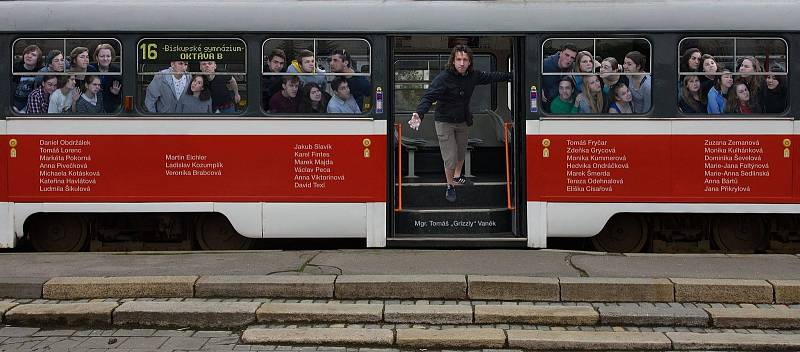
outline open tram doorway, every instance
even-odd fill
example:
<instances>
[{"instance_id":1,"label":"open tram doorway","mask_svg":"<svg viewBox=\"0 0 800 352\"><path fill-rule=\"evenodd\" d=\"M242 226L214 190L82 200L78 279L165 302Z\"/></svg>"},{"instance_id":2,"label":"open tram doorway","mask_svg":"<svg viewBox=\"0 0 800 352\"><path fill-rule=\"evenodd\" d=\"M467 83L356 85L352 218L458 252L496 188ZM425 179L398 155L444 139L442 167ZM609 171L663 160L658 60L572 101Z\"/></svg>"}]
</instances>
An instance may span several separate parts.
<instances>
[{"instance_id":1,"label":"open tram doorway","mask_svg":"<svg viewBox=\"0 0 800 352\"><path fill-rule=\"evenodd\" d=\"M390 37L391 106L390 131L394 131L390 177L393 186L392 219L386 245L397 247L525 247L526 240L520 229L519 196L517 161L520 146L515 135L525 131L515 126L521 119L516 105L520 68L523 38L510 36L474 36L412 35ZM407 123L433 79L445 69L452 49L456 44L466 44L474 51L473 66L477 71L514 72L513 81L476 86L470 101L470 109L474 117L473 124L470 128L466 158L461 172L473 185L456 185L456 202L447 201L445 194L447 185L439 142L434 124L435 104L422 120L419 130L412 130Z\"/></svg>"}]
</instances>

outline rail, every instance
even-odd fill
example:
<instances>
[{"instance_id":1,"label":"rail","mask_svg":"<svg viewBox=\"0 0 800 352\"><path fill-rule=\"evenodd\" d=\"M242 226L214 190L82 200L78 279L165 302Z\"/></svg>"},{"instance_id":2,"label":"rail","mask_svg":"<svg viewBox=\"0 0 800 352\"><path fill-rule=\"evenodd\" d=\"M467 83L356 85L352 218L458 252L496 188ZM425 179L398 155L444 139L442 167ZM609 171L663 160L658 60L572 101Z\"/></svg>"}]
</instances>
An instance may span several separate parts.
<instances>
[{"instance_id":1,"label":"rail","mask_svg":"<svg viewBox=\"0 0 800 352\"><path fill-rule=\"evenodd\" d=\"M513 129L513 124L508 122L504 122L503 125L504 130L503 137L504 135L505 157L506 185L507 193L507 207L509 210L513 210L511 195L511 185L510 168L509 147L509 143L508 138L509 134L509 130Z\"/></svg>"},{"instance_id":2,"label":"rail","mask_svg":"<svg viewBox=\"0 0 800 352\"><path fill-rule=\"evenodd\" d=\"M397 137L397 152L398 150L397 159L397 176L398 188L397 205L395 208L396 212L402 210L402 125L399 123L395 123L394 126L396 131Z\"/></svg>"}]
</instances>

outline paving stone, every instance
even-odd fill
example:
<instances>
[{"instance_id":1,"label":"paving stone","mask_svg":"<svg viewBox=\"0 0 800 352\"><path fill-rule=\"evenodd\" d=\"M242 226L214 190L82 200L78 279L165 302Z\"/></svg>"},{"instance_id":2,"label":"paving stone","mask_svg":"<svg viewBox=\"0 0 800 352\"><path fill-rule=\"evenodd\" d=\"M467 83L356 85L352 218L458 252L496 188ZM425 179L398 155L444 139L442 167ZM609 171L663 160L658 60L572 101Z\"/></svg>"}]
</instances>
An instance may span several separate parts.
<instances>
[{"instance_id":1,"label":"paving stone","mask_svg":"<svg viewBox=\"0 0 800 352\"><path fill-rule=\"evenodd\" d=\"M592 307L580 306L515 306L493 305L474 306L476 323L501 323L559 325L595 325L599 320L599 315Z\"/></svg>"},{"instance_id":2,"label":"paving stone","mask_svg":"<svg viewBox=\"0 0 800 352\"><path fill-rule=\"evenodd\" d=\"M76 333L76 330L42 330L32 335L34 336L57 337L66 337L71 336Z\"/></svg>"},{"instance_id":3,"label":"paving stone","mask_svg":"<svg viewBox=\"0 0 800 352\"><path fill-rule=\"evenodd\" d=\"M43 285L49 278L15 277L0 277L0 297L7 298L42 298L42 289Z\"/></svg>"},{"instance_id":4,"label":"paving stone","mask_svg":"<svg viewBox=\"0 0 800 352\"><path fill-rule=\"evenodd\" d=\"M669 332L665 334L673 343L673 349L678 350L748 350L795 351L800 350L800 335L794 334L789 335L779 334L760 334L738 333L704 333L682 332Z\"/></svg>"},{"instance_id":5,"label":"paving stone","mask_svg":"<svg viewBox=\"0 0 800 352\"><path fill-rule=\"evenodd\" d=\"M462 275L341 275L335 281L335 296L340 299L366 299L375 298L398 299L465 299L467 291L466 277Z\"/></svg>"},{"instance_id":6,"label":"paving stone","mask_svg":"<svg viewBox=\"0 0 800 352\"><path fill-rule=\"evenodd\" d=\"M132 277L58 277L45 282L43 289L43 297L47 299L80 299L95 298L168 297L194 297L194 284L198 277L194 276L134 276Z\"/></svg>"},{"instance_id":7,"label":"paving stone","mask_svg":"<svg viewBox=\"0 0 800 352\"><path fill-rule=\"evenodd\" d=\"M163 327L222 328L233 328L247 325L255 321L255 312L261 304L256 302L164 302L125 302L114 311L113 321L115 325Z\"/></svg>"},{"instance_id":8,"label":"paving stone","mask_svg":"<svg viewBox=\"0 0 800 352\"><path fill-rule=\"evenodd\" d=\"M77 346L80 349L116 349L126 341L127 337L87 337L82 343Z\"/></svg>"},{"instance_id":9,"label":"paving stone","mask_svg":"<svg viewBox=\"0 0 800 352\"><path fill-rule=\"evenodd\" d=\"M675 300L679 302L702 302L725 303L772 303L773 299L773 287L768 282L761 280L721 279L695 279L673 278L669 280L675 283Z\"/></svg>"},{"instance_id":10,"label":"paving stone","mask_svg":"<svg viewBox=\"0 0 800 352\"><path fill-rule=\"evenodd\" d=\"M210 339L206 337L181 337L169 337L167 341L162 344L160 348L167 351L178 350L198 350L202 348L207 342Z\"/></svg>"},{"instance_id":11,"label":"paving stone","mask_svg":"<svg viewBox=\"0 0 800 352\"><path fill-rule=\"evenodd\" d=\"M31 336L39 331L41 329L37 328L19 327L5 326L7 327L0 327L0 337L18 337Z\"/></svg>"},{"instance_id":12,"label":"paving stone","mask_svg":"<svg viewBox=\"0 0 800 352\"><path fill-rule=\"evenodd\" d=\"M722 328L748 328L771 329L796 329L800 328L800 310L794 309L770 309L748 308L707 308L706 310L710 315L714 326Z\"/></svg>"},{"instance_id":13,"label":"paving stone","mask_svg":"<svg viewBox=\"0 0 800 352\"><path fill-rule=\"evenodd\" d=\"M604 278L582 277L560 277L561 301L608 302L669 302L674 301L674 292L673 285L668 279L624 278Z\"/></svg>"},{"instance_id":14,"label":"paving stone","mask_svg":"<svg viewBox=\"0 0 800 352\"><path fill-rule=\"evenodd\" d=\"M704 327L709 325L709 320L708 313L702 309L698 308L687 308L670 306L664 307L636 307L636 308L624 306L606 306L598 308L600 319L600 323L604 325L623 325L646 326L673 326Z\"/></svg>"},{"instance_id":15,"label":"paving stone","mask_svg":"<svg viewBox=\"0 0 800 352\"><path fill-rule=\"evenodd\" d=\"M456 329L429 330L421 329L397 329L396 345L402 348L454 348L459 349L468 348L472 349L481 348L500 348L504 347L506 339L505 332L501 329L456 328Z\"/></svg>"},{"instance_id":16,"label":"paving stone","mask_svg":"<svg viewBox=\"0 0 800 352\"><path fill-rule=\"evenodd\" d=\"M768 280L773 286L775 293L775 302L781 304L791 304L800 303L800 280Z\"/></svg>"},{"instance_id":17,"label":"paving stone","mask_svg":"<svg viewBox=\"0 0 800 352\"><path fill-rule=\"evenodd\" d=\"M196 297L249 297L312 298L333 298L335 275L247 275L237 276L221 275L219 276L202 276L195 285Z\"/></svg>"},{"instance_id":18,"label":"paving stone","mask_svg":"<svg viewBox=\"0 0 800 352\"><path fill-rule=\"evenodd\" d=\"M19 304L18 303L6 302L0 302L0 323L4 323L4 317L7 311L8 311Z\"/></svg>"},{"instance_id":19,"label":"paving stone","mask_svg":"<svg viewBox=\"0 0 800 352\"><path fill-rule=\"evenodd\" d=\"M388 329L331 328L248 328L242 334L242 342L246 344L292 344L323 345L327 344L334 345L355 345L388 346L392 345L394 341L394 335L392 330Z\"/></svg>"},{"instance_id":20,"label":"paving stone","mask_svg":"<svg viewBox=\"0 0 800 352\"><path fill-rule=\"evenodd\" d=\"M50 336L45 339L35 346L35 350L40 351L76 351L75 347L85 341L85 338L68 337L58 336Z\"/></svg>"},{"instance_id":21,"label":"paving stone","mask_svg":"<svg viewBox=\"0 0 800 352\"><path fill-rule=\"evenodd\" d=\"M166 342L170 338L166 337L128 337L124 343L119 346L120 349L131 349L150 350L157 349Z\"/></svg>"},{"instance_id":22,"label":"paving stone","mask_svg":"<svg viewBox=\"0 0 800 352\"><path fill-rule=\"evenodd\" d=\"M670 341L663 333L647 332L616 332L552 331L523 330L512 330L507 332L509 347L530 350L663 350L670 349L671 345Z\"/></svg>"},{"instance_id":23,"label":"paving stone","mask_svg":"<svg viewBox=\"0 0 800 352\"><path fill-rule=\"evenodd\" d=\"M468 287L468 295L470 299L501 300L542 301L560 301L560 291L558 279L554 278L536 277L508 276L497 276L467 275Z\"/></svg>"},{"instance_id":24,"label":"paving stone","mask_svg":"<svg viewBox=\"0 0 800 352\"><path fill-rule=\"evenodd\" d=\"M383 304L316 304L312 303L308 304L304 303L264 303L256 312L256 317L259 322L343 322L348 323L371 322L381 322L383 315Z\"/></svg>"},{"instance_id":25,"label":"paving stone","mask_svg":"<svg viewBox=\"0 0 800 352\"><path fill-rule=\"evenodd\" d=\"M392 323L413 323L436 324L471 324L473 321L473 309L471 306L457 305L416 305L386 304L384 311L384 321Z\"/></svg>"},{"instance_id":26,"label":"paving stone","mask_svg":"<svg viewBox=\"0 0 800 352\"><path fill-rule=\"evenodd\" d=\"M20 305L13 308L6 313L6 321L12 324L27 326L54 325L57 326L84 326L107 325L111 324L112 312L119 304L111 302L97 302L95 303L73 303L51 304L30 304Z\"/></svg>"}]
</instances>

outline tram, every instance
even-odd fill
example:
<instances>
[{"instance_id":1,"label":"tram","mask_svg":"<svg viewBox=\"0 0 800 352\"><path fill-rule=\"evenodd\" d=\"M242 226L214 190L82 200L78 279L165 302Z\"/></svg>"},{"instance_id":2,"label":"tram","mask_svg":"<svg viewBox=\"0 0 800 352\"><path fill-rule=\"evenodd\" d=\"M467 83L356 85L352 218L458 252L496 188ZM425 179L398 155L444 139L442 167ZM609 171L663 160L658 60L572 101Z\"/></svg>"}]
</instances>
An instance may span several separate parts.
<instances>
[{"instance_id":1,"label":"tram","mask_svg":"<svg viewBox=\"0 0 800 352\"><path fill-rule=\"evenodd\" d=\"M248 249L255 239L364 238L367 247L548 247L548 239L560 237L591 238L598 251L635 252L651 249L655 243L680 243L724 251L750 252L795 245L800 237L800 125L796 120L800 92L789 79L797 69L790 58L800 54L800 34L793 14L800 13L797 2L638 1L634 2L470 1L151 1L13 1L0 3L0 45L8 54L0 57L0 71L8 77L0 87L0 153L0 248L13 248L26 241L41 252L142 248ZM513 72L513 82L478 87L469 105L474 116L464 173L475 185L457 187L458 201L448 203L432 113L417 132L406 124L432 79L445 68L452 47L464 43L474 49L473 66L477 70ZM709 113L713 99L723 99L718 114Z\"/></svg>"}]
</instances>

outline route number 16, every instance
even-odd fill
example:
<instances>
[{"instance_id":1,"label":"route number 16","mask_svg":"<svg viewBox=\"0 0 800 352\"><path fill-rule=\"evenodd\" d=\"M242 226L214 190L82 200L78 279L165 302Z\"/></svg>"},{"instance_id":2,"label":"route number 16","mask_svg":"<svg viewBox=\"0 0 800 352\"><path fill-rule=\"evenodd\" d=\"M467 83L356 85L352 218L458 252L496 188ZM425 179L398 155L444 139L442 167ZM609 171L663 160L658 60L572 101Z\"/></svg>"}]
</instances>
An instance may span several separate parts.
<instances>
[{"instance_id":1,"label":"route number 16","mask_svg":"<svg viewBox=\"0 0 800 352\"><path fill-rule=\"evenodd\" d=\"M142 59L149 60L153 60L157 59L157 44L153 43L148 44L143 42L140 46L141 51L142 55Z\"/></svg>"}]
</instances>

